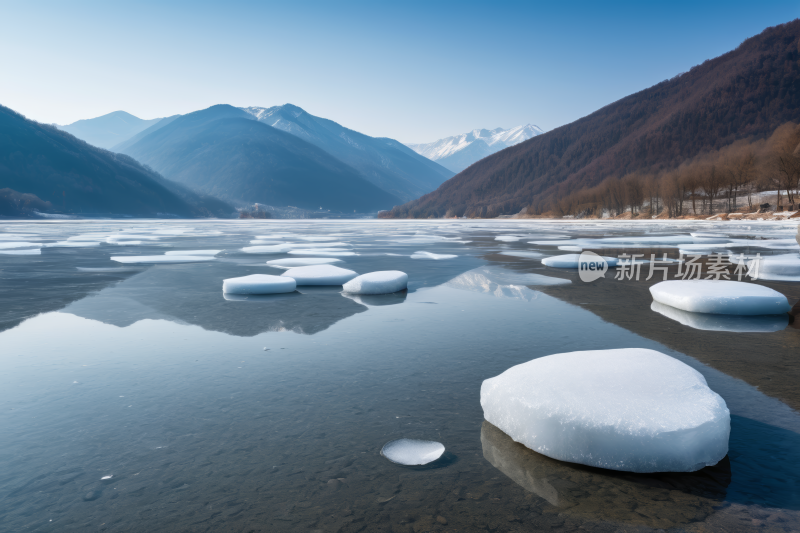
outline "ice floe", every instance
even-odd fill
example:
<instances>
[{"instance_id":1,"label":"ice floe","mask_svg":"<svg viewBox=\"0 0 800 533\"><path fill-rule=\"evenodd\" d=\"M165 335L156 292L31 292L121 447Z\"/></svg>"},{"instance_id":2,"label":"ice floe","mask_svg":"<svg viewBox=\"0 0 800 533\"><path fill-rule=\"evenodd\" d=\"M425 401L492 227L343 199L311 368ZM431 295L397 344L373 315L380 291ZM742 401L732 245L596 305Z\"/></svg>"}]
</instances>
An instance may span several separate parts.
<instances>
[{"instance_id":1,"label":"ice floe","mask_svg":"<svg viewBox=\"0 0 800 533\"><path fill-rule=\"evenodd\" d=\"M400 271L377 271L358 276L343 285L344 292L354 294L366 295L383 294L388 294L407 289L408 275Z\"/></svg>"},{"instance_id":2,"label":"ice floe","mask_svg":"<svg viewBox=\"0 0 800 533\"><path fill-rule=\"evenodd\" d=\"M7 255L41 255L41 249L37 248L32 248L30 249L0 249L0 254Z\"/></svg>"},{"instance_id":3,"label":"ice floe","mask_svg":"<svg viewBox=\"0 0 800 533\"><path fill-rule=\"evenodd\" d=\"M563 245L561 246L557 246L558 250L564 251L577 252L582 252L583 248L578 246L570 245Z\"/></svg>"},{"instance_id":4,"label":"ice floe","mask_svg":"<svg viewBox=\"0 0 800 533\"><path fill-rule=\"evenodd\" d=\"M389 460L395 463L408 466L414 466L425 465L439 459L445 451L444 445L438 442L425 440L407 439L404 438L392 441L384 445L380 453Z\"/></svg>"},{"instance_id":5,"label":"ice floe","mask_svg":"<svg viewBox=\"0 0 800 533\"><path fill-rule=\"evenodd\" d=\"M311 249L295 249L287 251L291 255L318 255L340 257L346 257L358 255L357 253L347 250L332 248L313 248Z\"/></svg>"},{"instance_id":6,"label":"ice floe","mask_svg":"<svg viewBox=\"0 0 800 533\"><path fill-rule=\"evenodd\" d=\"M165 252L165 255L170 256L214 256L222 252L222 250L176 250Z\"/></svg>"},{"instance_id":7,"label":"ice floe","mask_svg":"<svg viewBox=\"0 0 800 533\"><path fill-rule=\"evenodd\" d=\"M650 291L655 301L679 309L695 313L704 313L730 315L766 315L787 313L791 308L785 296L777 291L754 283L720 280L670 280L660 282L650 287Z\"/></svg>"},{"instance_id":8,"label":"ice floe","mask_svg":"<svg viewBox=\"0 0 800 533\"><path fill-rule=\"evenodd\" d=\"M291 250L292 246L289 242L284 244L275 245L267 246L255 246L245 247L241 249L242 252L253 254L274 254L285 253Z\"/></svg>"},{"instance_id":9,"label":"ice floe","mask_svg":"<svg viewBox=\"0 0 800 533\"><path fill-rule=\"evenodd\" d=\"M781 281L800 281L800 255L794 254L786 254L784 255L770 256L762 257L758 263L750 262L750 268L748 274L756 279L763 279Z\"/></svg>"},{"instance_id":10,"label":"ice floe","mask_svg":"<svg viewBox=\"0 0 800 533\"><path fill-rule=\"evenodd\" d=\"M292 292L296 290L296 282L293 278L261 274L251 275L223 280L223 293L229 294L240 295L279 294Z\"/></svg>"},{"instance_id":11,"label":"ice floe","mask_svg":"<svg viewBox=\"0 0 800 533\"><path fill-rule=\"evenodd\" d=\"M496 242L497 241L506 242L516 242L523 238L522 236L508 235L499 235L495 237Z\"/></svg>"},{"instance_id":12,"label":"ice floe","mask_svg":"<svg viewBox=\"0 0 800 533\"><path fill-rule=\"evenodd\" d=\"M483 382L480 397L485 419L528 448L555 459L615 470L635 472L691 472L719 462L727 455L730 430L730 414L724 400L708 387L705 379L700 373L678 360L654 350L632 348L624 349L571 352L542 357L513 367Z\"/></svg>"},{"instance_id":13,"label":"ice floe","mask_svg":"<svg viewBox=\"0 0 800 533\"><path fill-rule=\"evenodd\" d=\"M102 243L95 241L57 241L59 242L46 243L41 246L46 247L91 247L98 246Z\"/></svg>"},{"instance_id":14,"label":"ice floe","mask_svg":"<svg viewBox=\"0 0 800 533\"><path fill-rule=\"evenodd\" d=\"M420 259L441 260L457 258L459 255L447 254L438 254L430 252L424 251L418 251L413 253L410 257L413 259Z\"/></svg>"},{"instance_id":15,"label":"ice floe","mask_svg":"<svg viewBox=\"0 0 800 533\"><path fill-rule=\"evenodd\" d=\"M282 276L294 278L298 286L322 285L343 285L357 276L358 274L354 271L327 264L293 267L282 274Z\"/></svg>"},{"instance_id":16,"label":"ice floe","mask_svg":"<svg viewBox=\"0 0 800 533\"><path fill-rule=\"evenodd\" d=\"M22 242L16 241L18 242L0 242L0 250L4 250L20 248L39 247L43 246L43 243L26 242Z\"/></svg>"},{"instance_id":17,"label":"ice floe","mask_svg":"<svg viewBox=\"0 0 800 533\"><path fill-rule=\"evenodd\" d=\"M169 264L201 262L212 261L217 258L209 256L168 255L153 255L149 256L111 256L110 260L127 264Z\"/></svg>"},{"instance_id":18,"label":"ice floe","mask_svg":"<svg viewBox=\"0 0 800 533\"><path fill-rule=\"evenodd\" d=\"M685 311L654 301L651 304L651 310L679 323L699 330L747 333L758 332L772 332L784 330L789 322L789 314L749 316L697 313Z\"/></svg>"},{"instance_id":19,"label":"ice floe","mask_svg":"<svg viewBox=\"0 0 800 533\"><path fill-rule=\"evenodd\" d=\"M272 267L284 269L288 269L297 267L318 265L342 262L342 260L337 258L307 258L303 257L301 258L290 258L267 261L266 264Z\"/></svg>"},{"instance_id":20,"label":"ice floe","mask_svg":"<svg viewBox=\"0 0 800 533\"><path fill-rule=\"evenodd\" d=\"M618 259L613 257L597 256L596 258L582 257L582 254L566 254L544 258L541 262L546 266L565 269L578 269L581 262L599 262L602 260L606 262L609 267L615 267L618 263Z\"/></svg>"}]
</instances>

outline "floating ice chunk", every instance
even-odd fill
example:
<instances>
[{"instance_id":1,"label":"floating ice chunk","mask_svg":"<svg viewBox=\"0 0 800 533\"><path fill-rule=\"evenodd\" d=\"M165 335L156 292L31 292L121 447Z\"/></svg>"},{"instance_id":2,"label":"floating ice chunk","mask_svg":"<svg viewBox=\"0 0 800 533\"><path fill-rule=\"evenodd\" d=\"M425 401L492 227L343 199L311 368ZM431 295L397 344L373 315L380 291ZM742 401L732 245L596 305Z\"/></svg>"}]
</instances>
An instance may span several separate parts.
<instances>
[{"instance_id":1,"label":"floating ice chunk","mask_svg":"<svg viewBox=\"0 0 800 533\"><path fill-rule=\"evenodd\" d=\"M157 255L153 256L111 256L110 259L117 262L129 264L160 264L183 263L202 262L215 260L216 258L208 256L170 255Z\"/></svg>"},{"instance_id":2,"label":"floating ice chunk","mask_svg":"<svg viewBox=\"0 0 800 533\"><path fill-rule=\"evenodd\" d=\"M512 367L498 376L485 380L481 388L481 402L485 419L528 448L555 459L615 470L638 472L691 472L719 462L727 454L730 429L730 414L724 400L710 389L700 373L678 360L653 350L635 348L564 353L543 357Z\"/></svg>"},{"instance_id":3,"label":"floating ice chunk","mask_svg":"<svg viewBox=\"0 0 800 533\"><path fill-rule=\"evenodd\" d=\"M288 252L291 255L317 255L341 257L354 256L359 254L351 251L333 248L329 249L325 248L315 248L313 249L295 249Z\"/></svg>"},{"instance_id":4,"label":"floating ice chunk","mask_svg":"<svg viewBox=\"0 0 800 533\"><path fill-rule=\"evenodd\" d=\"M425 251L418 251L413 253L410 257L413 259L421 259L440 260L457 258L459 255L447 254L438 254Z\"/></svg>"},{"instance_id":5,"label":"floating ice chunk","mask_svg":"<svg viewBox=\"0 0 800 533\"><path fill-rule=\"evenodd\" d=\"M59 242L46 243L41 246L45 247L90 247L99 246L101 242L95 241L57 241Z\"/></svg>"},{"instance_id":6,"label":"floating ice chunk","mask_svg":"<svg viewBox=\"0 0 800 533\"><path fill-rule=\"evenodd\" d=\"M31 248L33 249L8 250L0 249L0 254L9 255L41 255L41 249L37 248Z\"/></svg>"},{"instance_id":7,"label":"floating ice chunk","mask_svg":"<svg viewBox=\"0 0 800 533\"><path fill-rule=\"evenodd\" d=\"M221 250L177 250L173 251L169 251L165 252L165 255L170 256L214 256L223 251Z\"/></svg>"},{"instance_id":8,"label":"floating ice chunk","mask_svg":"<svg viewBox=\"0 0 800 533\"><path fill-rule=\"evenodd\" d=\"M709 331L744 332L772 332L784 330L789 322L789 314L777 315L748 316L696 313L685 311L654 301L651 304L651 310L677 322L695 329Z\"/></svg>"},{"instance_id":9,"label":"floating ice chunk","mask_svg":"<svg viewBox=\"0 0 800 533\"><path fill-rule=\"evenodd\" d=\"M107 243L114 243L118 241L141 240L158 240L162 238L160 236L146 235L140 235L122 234L120 235L115 235L107 237L106 240Z\"/></svg>"},{"instance_id":10,"label":"floating ice chunk","mask_svg":"<svg viewBox=\"0 0 800 533\"><path fill-rule=\"evenodd\" d=\"M140 267L76 267L77 271L90 272L114 273L121 272L140 272L144 269Z\"/></svg>"},{"instance_id":11,"label":"floating ice chunk","mask_svg":"<svg viewBox=\"0 0 800 533\"><path fill-rule=\"evenodd\" d=\"M109 480L113 478L113 475L107 475L102 477L101 476L101 481L105 480Z\"/></svg>"},{"instance_id":12,"label":"floating ice chunk","mask_svg":"<svg viewBox=\"0 0 800 533\"><path fill-rule=\"evenodd\" d=\"M387 294L407 289L408 274L400 271L377 271L358 276L345 284L343 287L345 293L360 294Z\"/></svg>"},{"instance_id":13,"label":"floating ice chunk","mask_svg":"<svg viewBox=\"0 0 800 533\"><path fill-rule=\"evenodd\" d=\"M398 439L385 444L380 453L389 460L395 463L408 466L423 465L430 463L440 458L446 449L440 442L422 440L408 439Z\"/></svg>"},{"instance_id":14,"label":"floating ice chunk","mask_svg":"<svg viewBox=\"0 0 800 533\"><path fill-rule=\"evenodd\" d=\"M303 237L298 237L298 239L311 242L335 241L337 237L321 236L301 236Z\"/></svg>"},{"instance_id":15,"label":"floating ice chunk","mask_svg":"<svg viewBox=\"0 0 800 533\"><path fill-rule=\"evenodd\" d=\"M18 242L0 242L0 250L12 249L21 248L36 247L40 247L44 245L41 243L26 242L22 242L16 241Z\"/></svg>"},{"instance_id":16,"label":"floating ice chunk","mask_svg":"<svg viewBox=\"0 0 800 533\"><path fill-rule=\"evenodd\" d=\"M291 243L286 243L282 244L269 246L257 246L245 247L241 250L246 253L257 254L272 254L285 253L289 251L292 247Z\"/></svg>"},{"instance_id":17,"label":"floating ice chunk","mask_svg":"<svg viewBox=\"0 0 800 533\"><path fill-rule=\"evenodd\" d=\"M530 259L536 259L541 258L543 254L538 252L526 251L502 251L498 254L507 256L516 257Z\"/></svg>"},{"instance_id":18,"label":"floating ice chunk","mask_svg":"<svg viewBox=\"0 0 800 533\"><path fill-rule=\"evenodd\" d=\"M257 245L269 245L284 244L280 241L272 240L264 240L256 239L250 241L250 244Z\"/></svg>"},{"instance_id":19,"label":"floating ice chunk","mask_svg":"<svg viewBox=\"0 0 800 533\"><path fill-rule=\"evenodd\" d=\"M568 245L561 245L563 246L558 246L558 250L565 251L578 252L582 252L583 248L578 246Z\"/></svg>"},{"instance_id":20,"label":"floating ice chunk","mask_svg":"<svg viewBox=\"0 0 800 533\"><path fill-rule=\"evenodd\" d=\"M314 265L291 268L281 275L295 279L298 286L321 285L343 285L357 276L356 272L331 265Z\"/></svg>"},{"instance_id":21,"label":"floating ice chunk","mask_svg":"<svg viewBox=\"0 0 800 533\"><path fill-rule=\"evenodd\" d=\"M519 236L509 235L500 235L495 237L496 242L497 241L506 242L515 242L519 241L519 240L524 237Z\"/></svg>"},{"instance_id":22,"label":"floating ice chunk","mask_svg":"<svg viewBox=\"0 0 800 533\"><path fill-rule=\"evenodd\" d=\"M542 259L542 264L550 267L568 269L578 269L581 261L581 254L565 254L563 255L554 256ZM613 257L597 256L600 258L595 258L596 261L604 260L610 268L618 265L618 259Z\"/></svg>"},{"instance_id":23,"label":"floating ice chunk","mask_svg":"<svg viewBox=\"0 0 800 533\"><path fill-rule=\"evenodd\" d=\"M689 312L731 315L766 315L787 313L791 308L785 296L773 289L752 283L720 280L671 280L660 282L650 287L650 291L655 301L667 305Z\"/></svg>"},{"instance_id":24,"label":"floating ice chunk","mask_svg":"<svg viewBox=\"0 0 800 533\"><path fill-rule=\"evenodd\" d=\"M296 283L293 278L260 274L255 274L247 276L227 279L223 280L223 293L232 294L272 294L289 293L295 291L296 287Z\"/></svg>"},{"instance_id":25,"label":"floating ice chunk","mask_svg":"<svg viewBox=\"0 0 800 533\"><path fill-rule=\"evenodd\" d=\"M800 281L800 255L794 254L762 257L758 264L757 271L757 279L762 279L784 281ZM753 262L749 262L750 268L748 275L752 276L756 274Z\"/></svg>"},{"instance_id":26,"label":"floating ice chunk","mask_svg":"<svg viewBox=\"0 0 800 533\"><path fill-rule=\"evenodd\" d=\"M266 264L272 267L286 269L305 266L309 266L326 264L330 264L338 262L342 262L342 260L337 258L308 258L302 257L300 258L290 258L267 261Z\"/></svg>"}]
</instances>

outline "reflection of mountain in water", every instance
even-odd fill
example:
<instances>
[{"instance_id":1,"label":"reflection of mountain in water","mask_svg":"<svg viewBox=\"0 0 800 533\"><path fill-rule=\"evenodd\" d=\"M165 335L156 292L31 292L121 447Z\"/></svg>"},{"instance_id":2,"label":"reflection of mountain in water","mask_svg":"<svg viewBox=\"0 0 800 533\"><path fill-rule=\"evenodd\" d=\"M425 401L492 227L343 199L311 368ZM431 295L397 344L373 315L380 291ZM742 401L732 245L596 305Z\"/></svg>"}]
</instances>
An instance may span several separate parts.
<instances>
[{"instance_id":1,"label":"reflection of mountain in water","mask_svg":"<svg viewBox=\"0 0 800 533\"><path fill-rule=\"evenodd\" d=\"M175 322L197 325L205 329L240 336L254 336L267 331L291 330L297 333L314 334L324 330L340 320L367 310L365 306L341 296L341 287L319 288L307 291L300 287L299 294L270 297L249 297L241 299L226 299L221 291L223 279L263 272L263 267L251 268L218 262L214 264L154 266L141 274L66 307L63 311L124 328L142 319L163 319Z\"/></svg>"},{"instance_id":2,"label":"reflection of mountain in water","mask_svg":"<svg viewBox=\"0 0 800 533\"><path fill-rule=\"evenodd\" d=\"M660 528L667 528L702 520L713 513L725 498L727 487L731 480L731 469L727 456L720 464L692 473L638 474L611 471L558 461L537 453L514 441L510 437L485 420L480 431L484 457L495 467L523 488L541 497L564 513L582 515L598 520Z\"/></svg>"},{"instance_id":3,"label":"reflection of mountain in water","mask_svg":"<svg viewBox=\"0 0 800 533\"><path fill-rule=\"evenodd\" d=\"M567 280L530 273L524 274L511 272L496 268L488 267L479 267L464 273L450 280L447 285L454 288L476 292L491 294L496 297L518 299L527 301L536 300L538 293L528 288L530 286L545 286L567 284L572 283Z\"/></svg>"}]
</instances>

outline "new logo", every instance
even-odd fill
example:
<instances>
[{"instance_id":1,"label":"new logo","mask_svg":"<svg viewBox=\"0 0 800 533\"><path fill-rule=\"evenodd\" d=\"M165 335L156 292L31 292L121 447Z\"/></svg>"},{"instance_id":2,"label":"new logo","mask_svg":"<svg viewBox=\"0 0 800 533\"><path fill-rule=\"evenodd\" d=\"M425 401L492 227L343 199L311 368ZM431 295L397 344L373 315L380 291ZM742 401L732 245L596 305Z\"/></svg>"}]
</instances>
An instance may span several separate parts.
<instances>
[{"instance_id":1,"label":"new logo","mask_svg":"<svg viewBox=\"0 0 800 533\"><path fill-rule=\"evenodd\" d=\"M580 254L578 267L580 279L585 282L591 282L604 276L608 269L608 264L602 257L595 253L590 251L585 251Z\"/></svg>"}]
</instances>

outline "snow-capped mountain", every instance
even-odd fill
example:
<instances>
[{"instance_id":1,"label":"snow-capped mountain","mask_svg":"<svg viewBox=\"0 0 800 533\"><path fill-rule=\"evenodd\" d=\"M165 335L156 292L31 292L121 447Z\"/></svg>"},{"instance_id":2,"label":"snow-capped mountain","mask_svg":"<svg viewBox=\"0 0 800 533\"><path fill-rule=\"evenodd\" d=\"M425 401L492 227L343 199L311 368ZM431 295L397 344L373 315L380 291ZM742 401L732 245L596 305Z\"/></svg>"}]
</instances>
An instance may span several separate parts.
<instances>
[{"instance_id":1,"label":"snow-capped mountain","mask_svg":"<svg viewBox=\"0 0 800 533\"><path fill-rule=\"evenodd\" d=\"M437 162L446 168L457 173L479 160L503 149L518 144L544 132L537 126L529 124L508 129L498 128L493 130L477 129L463 134L442 139L431 143L409 144L407 146L427 158Z\"/></svg>"}]
</instances>

